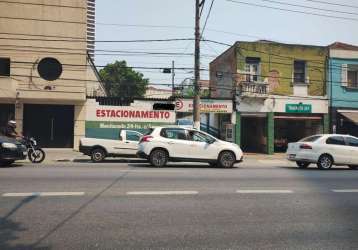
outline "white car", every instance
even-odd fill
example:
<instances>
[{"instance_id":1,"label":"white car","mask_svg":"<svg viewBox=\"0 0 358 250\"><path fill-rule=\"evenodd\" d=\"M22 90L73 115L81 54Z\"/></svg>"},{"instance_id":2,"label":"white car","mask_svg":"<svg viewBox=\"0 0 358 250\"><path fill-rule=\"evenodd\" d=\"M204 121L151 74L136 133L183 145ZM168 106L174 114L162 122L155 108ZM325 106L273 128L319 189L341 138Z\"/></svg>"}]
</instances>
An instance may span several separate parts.
<instances>
[{"instance_id":1,"label":"white car","mask_svg":"<svg viewBox=\"0 0 358 250\"><path fill-rule=\"evenodd\" d=\"M149 160L152 165L158 167L164 167L168 161L197 162L206 162L213 166L217 165L228 168L233 166L237 162L241 162L243 159L243 155L242 151L238 145L217 139L206 133L193 129L177 127L157 127L159 128L154 128L150 134L143 136L139 144L138 155L141 158Z\"/></svg>"},{"instance_id":2,"label":"white car","mask_svg":"<svg viewBox=\"0 0 358 250\"><path fill-rule=\"evenodd\" d=\"M320 135L314 135L303 139L295 143L288 143L287 156L288 160L295 161L299 168L307 168L310 163L316 163L319 169L330 169L334 165L348 165L352 169L358 169L358 138L349 135L331 134L322 134Z\"/></svg>"},{"instance_id":3,"label":"white car","mask_svg":"<svg viewBox=\"0 0 358 250\"><path fill-rule=\"evenodd\" d=\"M118 140L103 139L93 138L80 138L80 144L79 151L86 155L91 156L92 162L99 162L103 161L107 157L135 157L138 149L138 144L140 139L143 135L137 131L125 130L121 130L119 134Z\"/></svg>"}]
</instances>

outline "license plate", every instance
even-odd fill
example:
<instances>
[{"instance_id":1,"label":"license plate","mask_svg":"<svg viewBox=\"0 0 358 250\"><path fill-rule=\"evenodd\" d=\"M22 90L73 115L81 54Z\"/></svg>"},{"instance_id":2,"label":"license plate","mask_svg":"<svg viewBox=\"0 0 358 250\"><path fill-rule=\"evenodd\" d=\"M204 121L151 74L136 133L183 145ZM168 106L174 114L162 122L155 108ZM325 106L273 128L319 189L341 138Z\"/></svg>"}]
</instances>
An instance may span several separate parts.
<instances>
[{"instance_id":1,"label":"license plate","mask_svg":"<svg viewBox=\"0 0 358 250\"><path fill-rule=\"evenodd\" d=\"M295 154L290 154L289 157L289 159L295 159L296 154L295 156Z\"/></svg>"}]
</instances>

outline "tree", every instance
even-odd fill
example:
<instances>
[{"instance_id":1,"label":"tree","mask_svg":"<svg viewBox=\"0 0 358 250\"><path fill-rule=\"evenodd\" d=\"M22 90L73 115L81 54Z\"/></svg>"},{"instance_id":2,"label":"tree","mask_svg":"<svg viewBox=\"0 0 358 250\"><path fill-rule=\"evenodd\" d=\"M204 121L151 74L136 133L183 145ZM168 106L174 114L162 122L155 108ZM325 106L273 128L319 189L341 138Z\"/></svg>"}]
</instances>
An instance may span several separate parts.
<instances>
[{"instance_id":1,"label":"tree","mask_svg":"<svg viewBox=\"0 0 358 250\"><path fill-rule=\"evenodd\" d=\"M99 72L99 73L105 84L105 88L109 96L114 97L122 96L131 98L134 97L143 97L146 91L149 81L148 79L143 78L143 74L135 71L129 67L127 65L126 61L115 61L114 63L108 64L103 68Z\"/></svg>"}]
</instances>

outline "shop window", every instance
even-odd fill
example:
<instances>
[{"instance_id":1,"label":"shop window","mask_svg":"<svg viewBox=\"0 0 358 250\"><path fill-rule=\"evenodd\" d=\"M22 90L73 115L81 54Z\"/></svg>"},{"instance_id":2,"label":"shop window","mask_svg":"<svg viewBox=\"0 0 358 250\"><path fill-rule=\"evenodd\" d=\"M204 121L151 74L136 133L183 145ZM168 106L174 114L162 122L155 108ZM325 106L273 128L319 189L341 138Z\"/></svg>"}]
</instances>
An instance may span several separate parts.
<instances>
[{"instance_id":1,"label":"shop window","mask_svg":"<svg viewBox=\"0 0 358 250\"><path fill-rule=\"evenodd\" d=\"M343 137L341 136L331 136L333 137L329 137L326 141L326 144L335 145L346 145Z\"/></svg>"},{"instance_id":2,"label":"shop window","mask_svg":"<svg viewBox=\"0 0 358 250\"><path fill-rule=\"evenodd\" d=\"M306 83L306 62L304 61L294 61L294 68L293 79L293 83L303 84Z\"/></svg>"},{"instance_id":3,"label":"shop window","mask_svg":"<svg viewBox=\"0 0 358 250\"><path fill-rule=\"evenodd\" d=\"M0 58L0 76L10 76L10 58Z\"/></svg>"},{"instance_id":4,"label":"shop window","mask_svg":"<svg viewBox=\"0 0 358 250\"><path fill-rule=\"evenodd\" d=\"M249 82L256 82L259 80L260 72L260 58L248 57L247 56L245 65L246 81Z\"/></svg>"}]
</instances>

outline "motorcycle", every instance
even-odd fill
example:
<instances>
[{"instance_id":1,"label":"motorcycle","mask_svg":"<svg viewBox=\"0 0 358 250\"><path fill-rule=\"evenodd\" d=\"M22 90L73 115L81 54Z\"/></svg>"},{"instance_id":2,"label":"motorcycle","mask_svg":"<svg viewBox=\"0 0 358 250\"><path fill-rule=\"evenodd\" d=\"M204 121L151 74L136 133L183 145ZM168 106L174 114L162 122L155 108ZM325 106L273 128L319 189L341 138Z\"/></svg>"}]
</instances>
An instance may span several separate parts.
<instances>
[{"instance_id":1,"label":"motorcycle","mask_svg":"<svg viewBox=\"0 0 358 250\"><path fill-rule=\"evenodd\" d=\"M37 145L37 141L33 138L25 137L23 137L23 142L26 147L27 147L28 155L29 160L33 163L39 163L43 162L46 156L45 152Z\"/></svg>"}]
</instances>

